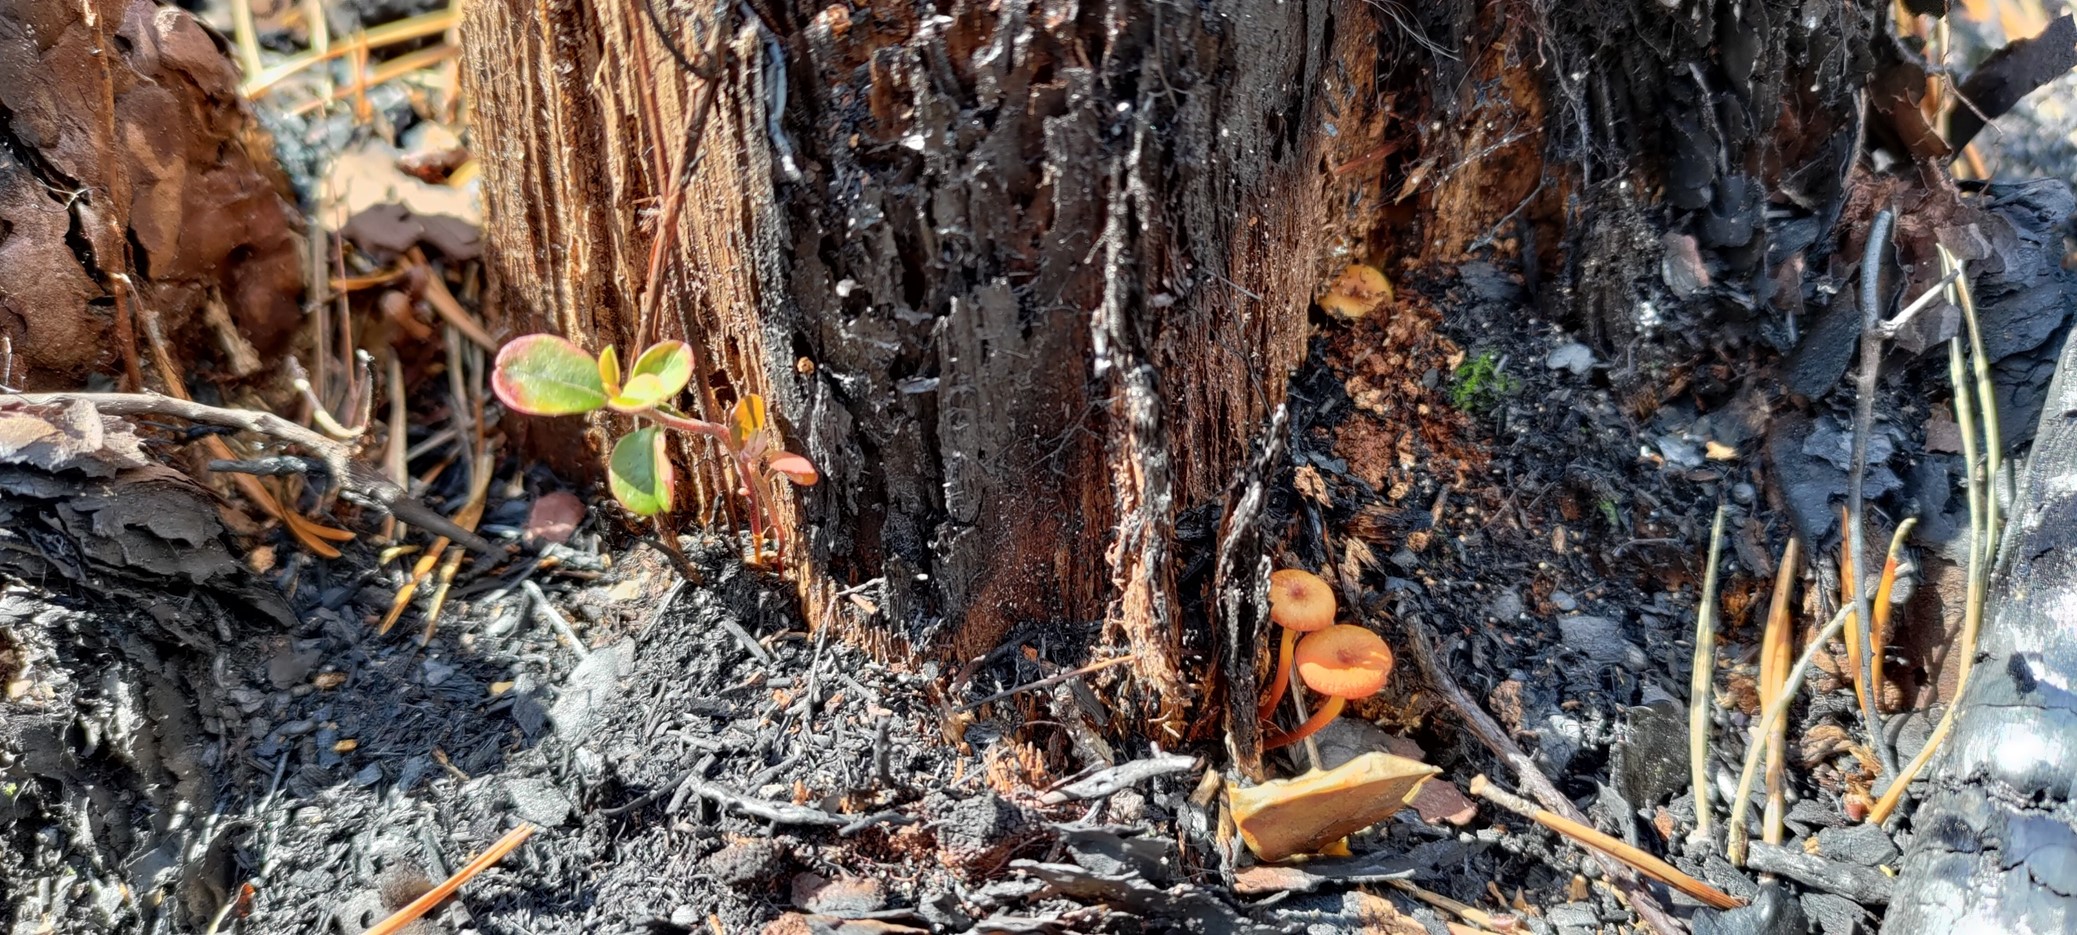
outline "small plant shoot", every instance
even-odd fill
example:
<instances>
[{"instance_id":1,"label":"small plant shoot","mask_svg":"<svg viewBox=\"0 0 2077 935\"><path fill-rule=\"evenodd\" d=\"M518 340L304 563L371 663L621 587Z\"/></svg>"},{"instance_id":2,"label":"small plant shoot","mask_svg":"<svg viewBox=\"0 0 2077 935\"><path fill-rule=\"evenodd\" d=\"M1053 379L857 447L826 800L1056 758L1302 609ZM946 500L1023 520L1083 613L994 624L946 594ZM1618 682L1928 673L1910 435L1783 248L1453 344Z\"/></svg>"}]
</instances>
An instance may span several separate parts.
<instances>
[{"instance_id":1,"label":"small plant shoot","mask_svg":"<svg viewBox=\"0 0 2077 935\"><path fill-rule=\"evenodd\" d=\"M569 341L555 335L535 334L514 339L500 349L492 379L493 391L508 409L531 415L579 415L603 408L635 417L646 424L617 440L608 461L609 486L617 501L637 515L652 516L671 511L674 477L663 430L672 429L710 437L729 451L749 504L753 539L760 554L775 497L774 478L782 476L797 485L812 486L820 475L806 457L785 450L775 428L769 422L765 400L757 394L745 394L734 406L727 425L689 417L671 405L693 376L692 352L682 341L663 341L644 349L623 375L617 351L610 345L596 358Z\"/></svg>"}]
</instances>

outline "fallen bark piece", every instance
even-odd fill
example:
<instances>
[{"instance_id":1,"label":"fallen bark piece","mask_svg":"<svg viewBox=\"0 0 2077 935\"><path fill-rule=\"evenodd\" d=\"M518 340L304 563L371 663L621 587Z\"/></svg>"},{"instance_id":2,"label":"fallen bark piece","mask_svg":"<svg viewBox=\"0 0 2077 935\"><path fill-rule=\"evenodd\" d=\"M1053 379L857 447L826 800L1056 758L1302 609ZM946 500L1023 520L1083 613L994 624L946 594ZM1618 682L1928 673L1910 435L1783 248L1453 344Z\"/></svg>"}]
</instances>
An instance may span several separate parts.
<instances>
[{"instance_id":1,"label":"fallen bark piece","mask_svg":"<svg viewBox=\"0 0 2077 935\"><path fill-rule=\"evenodd\" d=\"M1228 786L1227 801L1244 843L1262 860L1273 861L1300 854L1314 853L1328 844L1384 820L1410 801L1423 782L1441 771L1424 763L1382 752L1357 757L1339 767L1247 788Z\"/></svg>"},{"instance_id":2,"label":"fallen bark piece","mask_svg":"<svg viewBox=\"0 0 2077 935\"><path fill-rule=\"evenodd\" d=\"M1848 897L1862 904L1887 905L1894 889L1894 879L1875 869L1828 859L1794 848L1755 842L1748 853L1747 866L1756 871L1780 874L1810 887Z\"/></svg>"}]
</instances>

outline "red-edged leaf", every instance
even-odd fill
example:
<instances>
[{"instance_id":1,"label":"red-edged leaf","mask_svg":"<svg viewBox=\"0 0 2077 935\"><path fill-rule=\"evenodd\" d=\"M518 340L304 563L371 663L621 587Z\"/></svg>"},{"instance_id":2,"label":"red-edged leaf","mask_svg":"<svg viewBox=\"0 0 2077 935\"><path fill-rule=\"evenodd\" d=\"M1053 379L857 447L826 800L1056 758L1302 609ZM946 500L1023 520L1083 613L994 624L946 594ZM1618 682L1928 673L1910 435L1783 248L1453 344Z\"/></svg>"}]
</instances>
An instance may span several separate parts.
<instances>
[{"instance_id":1,"label":"red-edged leaf","mask_svg":"<svg viewBox=\"0 0 2077 935\"><path fill-rule=\"evenodd\" d=\"M811 461L802 455L779 450L767 458L766 465L768 469L785 476L794 483L801 486L813 486L819 478L818 471Z\"/></svg>"},{"instance_id":2,"label":"red-edged leaf","mask_svg":"<svg viewBox=\"0 0 2077 935\"><path fill-rule=\"evenodd\" d=\"M638 429L617 441L609 460L609 485L616 499L637 515L648 516L668 511L672 502L673 470L666 455L662 430L652 426Z\"/></svg>"},{"instance_id":3,"label":"red-edged leaf","mask_svg":"<svg viewBox=\"0 0 2077 935\"><path fill-rule=\"evenodd\" d=\"M515 339L501 347L492 378L494 392L507 407L519 412L536 415L563 415L584 413L601 407L607 400L598 365L591 356L567 340L555 335L534 334Z\"/></svg>"}]
</instances>

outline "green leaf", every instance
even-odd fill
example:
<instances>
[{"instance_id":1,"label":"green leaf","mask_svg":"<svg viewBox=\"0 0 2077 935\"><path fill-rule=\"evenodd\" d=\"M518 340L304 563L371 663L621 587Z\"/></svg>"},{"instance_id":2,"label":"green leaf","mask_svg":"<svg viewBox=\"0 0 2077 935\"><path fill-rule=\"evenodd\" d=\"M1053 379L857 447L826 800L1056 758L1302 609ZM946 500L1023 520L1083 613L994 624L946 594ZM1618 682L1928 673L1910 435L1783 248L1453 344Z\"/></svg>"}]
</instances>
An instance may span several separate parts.
<instances>
[{"instance_id":1,"label":"green leaf","mask_svg":"<svg viewBox=\"0 0 2077 935\"><path fill-rule=\"evenodd\" d=\"M671 507L674 478L665 450L663 433L659 428L652 426L639 429L623 437L616 443L609 461L609 486L617 500L637 515L648 516L668 511Z\"/></svg>"},{"instance_id":2,"label":"green leaf","mask_svg":"<svg viewBox=\"0 0 2077 935\"><path fill-rule=\"evenodd\" d=\"M498 355L492 381L495 394L510 409L531 415L562 415L583 413L602 407L608 401L598 366L591 356L566 339L550 334L532 334L512 340L503 346Z\"/></svg>"},{"instance_id":3,"label":"green leaf","mask_svg":"<svg viewBox=\"0 0 2077 935\"><path fill-rule=\"evenodd\" d=\"M675 397L688 383L692 373L692 360L690 350L682 341L664 341L651 346L638 357L631 368L625 386L607 403L614 409L624 412L637 412L653 408Z\"/></svg>"}]
</instances>

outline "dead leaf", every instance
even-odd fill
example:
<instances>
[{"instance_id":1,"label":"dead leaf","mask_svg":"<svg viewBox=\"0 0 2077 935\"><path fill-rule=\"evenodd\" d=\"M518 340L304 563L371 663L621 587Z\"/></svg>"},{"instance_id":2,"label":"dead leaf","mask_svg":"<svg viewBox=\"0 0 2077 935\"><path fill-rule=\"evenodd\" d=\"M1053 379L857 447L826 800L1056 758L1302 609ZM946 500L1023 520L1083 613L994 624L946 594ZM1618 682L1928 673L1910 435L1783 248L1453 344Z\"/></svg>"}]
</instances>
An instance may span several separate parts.
<instances>
[{"instance_id":1,"label":"dead leaf","mask_svg":"<svg viewBox=\"0 0 2077 935\"><path fill-rule=\"evenodd\" d=\"M1301 854L1314 853L1333 842L1382 821L1407 803L1423 782L1441 771L1434 766L1386 753L1372 752L1355 758L1338 767L1246 788L1228 786L1227 799L1243 841L1265 862Z\"/></svg>"},{"instance_id":2,"label":"dead leaf","mask_svg":"<svg viewBox=\"0 0 2077 935\"><path fill-rule=\"evenodd\" d=\"M529 545L558 544L566 542L586 516L586 507L580 499L566 491L554 491L540 497L531 505L524 529L524 538Z\"/></svg>"}]
</instances>

